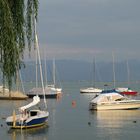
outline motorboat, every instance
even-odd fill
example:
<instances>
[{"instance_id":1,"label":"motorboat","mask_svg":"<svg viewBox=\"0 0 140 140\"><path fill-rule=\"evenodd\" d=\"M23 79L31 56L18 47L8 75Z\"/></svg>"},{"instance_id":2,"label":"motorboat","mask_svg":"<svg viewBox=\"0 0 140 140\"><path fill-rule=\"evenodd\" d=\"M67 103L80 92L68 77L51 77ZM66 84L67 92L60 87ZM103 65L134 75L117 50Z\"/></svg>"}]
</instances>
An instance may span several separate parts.
<instances>
[{"instance_id":1,"label":"motorboat","mask_svg":"<svg viewBox=\"0 0 140 140\"><path fill-rule=\"evenodd\" d=\"M26 128L31 128L41 126L47 123L48 119L49 113L48 111L44 111L39 109L32 110L28 109L30 108L37 105L40 101L40 100L39 96L34 96L33 99L33 101L27 105L23 106L19 108L19 114L16 115L15 111L13 111L13 115L8 117L7 117L6 121L7 125L11 127L12 128L18 129L17 128L23 129Z\"/></svg>"},{"instance_id":2,"label":"motorboat","mask_svg":"<svg viewBox=\"0 0 140 140\"><path fill-rule=\"evenodd\" d=\"M80 89L80 93L98 93L102 92L102 89L91 87L87 88Z\"/></svg>"},{"instance_id":3,"label":"motorboat","mask_svg":"<svg viewBox=\"0 0 140 140\"><path fill-rule=\"evenodd\" d=\"M89 109L92 110L119 110L132 109L136 109L140 108L140 100L132 99L129 98L120 94L120 93L114 90L104 90L103 92L96 96L90 101L89 105Z\"/></svg>"},{"instance_id":4,"label":"motorboat","mask_svg":"<svg viewBox=\"0 0 140 140\"><path fill-rule=\"evenodd\" d=\"M116 92L117 91L124 95L137 95L138 92L133 90L129 88L116 88Z\"/></svg>"}]
</instances>

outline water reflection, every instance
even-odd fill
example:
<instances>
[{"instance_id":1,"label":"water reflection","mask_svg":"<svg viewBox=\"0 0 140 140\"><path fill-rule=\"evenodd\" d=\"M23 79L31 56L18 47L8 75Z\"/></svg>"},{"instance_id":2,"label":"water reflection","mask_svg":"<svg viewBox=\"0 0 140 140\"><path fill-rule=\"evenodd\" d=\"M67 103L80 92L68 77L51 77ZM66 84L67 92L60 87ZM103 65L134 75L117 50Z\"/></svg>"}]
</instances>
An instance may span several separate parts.
<instances>
[{"instance_id":1,"label":"water reflection","mask_svg":"<svg viewBox=\"0 0 140 140\"><path fill-rule=\"evenodd\" d=\"M110 127L114 128L119 127L123 127L123 125L134 122L139 119L140 114L140 110L113 110L109 111L103 111L91 112L95 114L96 114L97 119L98 127Z\"/></svg>"},{"instance_id":2,"label":"water reflection","mask_svg":"<svg viewBox=\"0 0 140 140\"><path fill-rule=\"evenodd\" d=\"M140 117L139 119L140 114L140 110L113 110L111 111L99 111L91 112L94 117L96 116L96 123L97 129L99 133L98 134L101 139L102 136L102 138L106 136L107 137L110 139L114 139L121 138L124 134L128 134L130 131L132 134L132 129L135 130L139 129L139 125ZM136 131L135 132L136 134Z\"/></svg>"},{"instance_id":3,"label":"water reflection","mask_svg":"<svg viewBox=\"0 0 140 140\"><path fill-rule=\"evenodd\" d=\"M8 132L9 136L10 134L11 140L29 140L31 139L36 140L40 140L38 139L43 140L47 140L47 136L46 135L48 132L48 127L50 127L46 125L41 127L36 128L26 129L9 129Z\"/></svg>"}]
</instances>

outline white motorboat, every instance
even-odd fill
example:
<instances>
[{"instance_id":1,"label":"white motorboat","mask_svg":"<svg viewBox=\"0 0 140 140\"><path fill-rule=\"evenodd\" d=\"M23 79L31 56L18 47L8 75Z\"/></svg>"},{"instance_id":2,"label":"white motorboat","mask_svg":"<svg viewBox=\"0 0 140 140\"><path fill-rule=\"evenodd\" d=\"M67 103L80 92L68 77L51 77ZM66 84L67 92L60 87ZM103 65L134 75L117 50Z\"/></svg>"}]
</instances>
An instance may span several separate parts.
<instances>
[{"instance_id":1,"label":"white motorboat","mask_svg":"<svg viewBox=\"0 0 140 140\"><path fill-rule=\"evenodd\" d=\"M127 109L136 109L140 108L140 100L133 99L127 98L127 97L120 94L114 90L106 90L108 91L103 91L103 92L92 99L89 104L89 109L92 110L120 110L124 109L122 110Z\"/></svg>"}]
</instances>

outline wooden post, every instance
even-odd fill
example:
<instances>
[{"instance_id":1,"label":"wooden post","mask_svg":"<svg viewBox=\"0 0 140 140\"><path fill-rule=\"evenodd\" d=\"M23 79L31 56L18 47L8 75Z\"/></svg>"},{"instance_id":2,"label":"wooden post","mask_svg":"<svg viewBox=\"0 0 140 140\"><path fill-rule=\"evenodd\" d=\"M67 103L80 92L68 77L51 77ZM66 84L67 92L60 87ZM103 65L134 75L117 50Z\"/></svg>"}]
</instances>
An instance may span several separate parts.
<instances>
[{"instance_id":1,"label":"wooden post","mask_svg":"<svg viewBox=\"0 0 140 140\"><path fill-rule=\"evenodd\" d=\"M17 126L16 125L16 117L15 110L13 110L13 127Z\"/></svg>"}]
</instances>

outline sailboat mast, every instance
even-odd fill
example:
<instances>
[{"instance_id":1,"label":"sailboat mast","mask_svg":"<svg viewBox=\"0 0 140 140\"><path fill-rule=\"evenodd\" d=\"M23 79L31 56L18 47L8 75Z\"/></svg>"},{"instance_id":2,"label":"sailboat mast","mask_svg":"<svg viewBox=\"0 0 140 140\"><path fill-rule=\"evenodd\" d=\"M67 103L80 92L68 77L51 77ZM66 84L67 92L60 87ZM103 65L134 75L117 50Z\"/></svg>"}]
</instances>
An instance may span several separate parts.
<instances>
[{"instance_id":1,"label":"sailboat mast","mask_svg":"<svg viewBox=\"0 0 140 140\"><path fill-rule=\"evenodd\" d=\"M126 65L127 63L127 72L128 84L128 88L130 85L130 72L129 68L128 59Z\"/></svg>"},{"instance_id":2,"label":"sailboat mast","mask_svg":"<svg viewBox=\"0 0 140 140\"><path fill-rule=\"evenodd\" d=\"M36 89L38 86L38 69L37 56L37 51L36 53Z\"/></svg>"},{"instance_id":3,"label":"sailboat mast","mask_svg":"<svg viewBox=\"0 0 140 140\"><path fill-rule=\"evenodd\" d=\"M46 61L46 57L44 58L44 63L45 63L45 77L46 77L45 81L46 80L46 87L48 87L48 80L47 80L47 64L46 65L47 61ZM46 55L45 55L46 56Z\"/></svg>"},{"instance_id":4,"label":"sailboat mast","mask_svg":"<svg viewBox=\"0 0 140 140\"><path fill-rule=\"evenodd\" d=\"M115 66L114 62L115 64L114 59L114 53L112 53L113 61L113 80L114 88L116 87L116 83L115 70Z\"/></svg>"},{"instance_id":5,"label":"sailboat mast","mask_svg":"<svg viewBox=\"0 0 140 140\"><path fill-rule=\"evenodd\" d=\"M94 56L93 65L93 87L95 87L96 74L96 61Z\"/></svg>"},{"instance_id":6,"label":"sailboat mast","mask_svg":"<svg viewBox=\"0 0 140 140\"><path fill-rule=\"evenodd\" d=\"M36 28L36 19L35 22L35 37L36 45L37 53L39 64L40 72L41 82L43 90L44 99L45 107L47 108L46 98L45 97L45 91L44 84L43 80L44 82L43 77L42 69L41 62L40 53L39 49L38 40Z\"/></svg>"},{"instance_id":7,"label":"sailboat mast","mask_svg":"<svg viewBox=\"0 0 140 140\"><path fill-rule=\"evenodd\" d=\"M36 89L38 86L38 59L37 46L37 42L36 33L37 35L36 31L37 33L36 28L36 21L34 19L34 25L35 31L34 29L35 38L34 43L34 47L36 51L34 52L36 53L35 56L36 62L35 60L35 65L36 69L35 67L36 73ZM34 18L35 18L35 17L34 16Z\"/></svg>"},{"instance_id":8,"label":"sailboat mast","mask_svg":"<svg viewBox=\"0 0 140 140\"><path fill-rule=\"evenodd\" d=\"M53 60L53 80L54 88L56 83L55 72L55 57Z\"/></svg>"}]
</instances>

